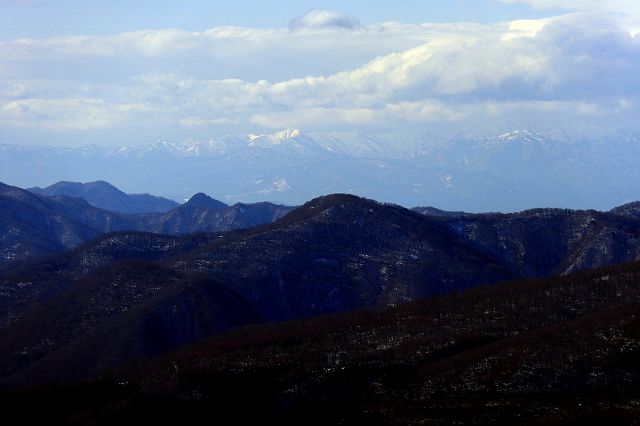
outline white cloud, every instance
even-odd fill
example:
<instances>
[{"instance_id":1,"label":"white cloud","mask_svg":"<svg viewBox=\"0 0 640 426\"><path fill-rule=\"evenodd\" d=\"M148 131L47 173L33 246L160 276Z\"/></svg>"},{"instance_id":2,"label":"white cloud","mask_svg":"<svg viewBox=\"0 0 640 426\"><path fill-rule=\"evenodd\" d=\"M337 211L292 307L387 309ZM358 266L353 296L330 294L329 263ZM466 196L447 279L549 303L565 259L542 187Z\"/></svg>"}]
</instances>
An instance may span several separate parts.
<instances>
[{"instance_id":1,"label":"white cloud","mask_svg":"<svg viewBox=\"0 0 640 426\"><path fill-rule=\"evenodd\" d=\"M360 25L358 20L351 16L338 12L319 9L312 9L304 14L295 18L291 21L289 26L291 30L295 31L302 30L333 29L355 29Z\"/></svg>"},{"instance_id":2,"label":"white cloud","mask_svg":"<svg viewBox=\"0 0 640 426\"><path fill-rule=\"evenodd\" d=\"M506 3L523 3L528 4L537 9L549 9L556 10L561 8L564 9L582 11L592 11L596 10L609 11L624 13L637 13L640 9L637 0L500 0Z\"/></svg>"},{"instance_id":3,"label":"white cloud","mask_svg":"<svg viewBox=\"0 0 640 426\"><path fill-rule=\"evenodd\" d=\"M213 118L188 117L187 117L179 120L179 124L188 127L204 126L217 125L232 124L234 121L227 117Z\"/></svg>"},{"instance_id":4,"label":"white cloud","mask_svg":"<svg viewBox=\"0 0 640 426\"><path fill-rule=\"evenodd\" d=\"M120 81L134 74L143 74L152 70L162 72L176 72L209 79L239 78L249 81L264 79L275 81L310 75L328 75L359 66L375 57L409 49L425 42L431 37L440 36L439 30L419 25L382 24L346 31L290 31L286 29L261 29L230 27L219 27L200 32L192 32L174 29L137 31L107 36L80 36L0 41L0 81L15 78L59 79L72 72L76 80L107 80Z\"/></svg>"},{"instance_id":5,"label":"white cloud","mask_svg":"<svg viewBox=\"0 0 640 426\"><path fill-rule=\"evenodd\" d=\"M604 13L617 18L622 26L634 35L640 33L640 3L636 0L500 0L506 3L522 3L531 5L534 9L543 10L555 10L562 9L570 11L583 12L591 12Z\"/></svg>"},{"instance_id":6,"label":"white cloud","mask_svg":"<svg viewBox=\"0 0 640 426\"><path fill-rule=\"evenodd\" d=\"M453 110L436 100L431 101L390 103L379 108L348 108L340 107L330 108L326 107L304 108L287 111L268 112L263 114L256 114L251 117L251 122L264 127L275 128L314 127L323 122L341 127L345 125L358 126L378 126L388 121L402 125L432 122L437 121L454 121L464 119L464 114Z\"/></svg>"},{"instance_id":7,"label":"white cloud","mask_svg":"<svg viewBox=\"0 0 640 426\"><path fill-rule=\"evenodd\" d=\"M389 23L340 32L340 43L336 43L336 31L300 31L247 29L227 27L193 33L179 30L142 31L106 37L80 37L0 42L0 78L6 70L0 92L0 126L22 126L64 131L158 124L197 128L224 126L303 127L307 129L355 126L398 126L467 120L520 116L533 122L543 116L574 120L631 116L636 111L640 94L640 38L631 36L615 18L598 14L578 13L540 20L515 21L489 25L467 24L438 24L408 25ZM312 73L315 62L330 62L333 66ZM12 78L10 72L24 69L22 78ZM84 75L85 65L100 70Z\"/></svg>"},{"instance_id":8,"label":"white cloud","mask_svg":"<svg viewBox=\"0 0 640 426\"><path fill-rule=\"evenodd\" d=\"M92 129L103 129L140 123L135 121L135 117L139 117L141 113L153 111L153 107L142 104L112 104L100 99L90 98L68 98L55 100L35 99L20 100L8 102L0 107L0 116L14 126L25 127L41 127L48 130L59 131L68 131Z\"/></svg>"}]
</instances>

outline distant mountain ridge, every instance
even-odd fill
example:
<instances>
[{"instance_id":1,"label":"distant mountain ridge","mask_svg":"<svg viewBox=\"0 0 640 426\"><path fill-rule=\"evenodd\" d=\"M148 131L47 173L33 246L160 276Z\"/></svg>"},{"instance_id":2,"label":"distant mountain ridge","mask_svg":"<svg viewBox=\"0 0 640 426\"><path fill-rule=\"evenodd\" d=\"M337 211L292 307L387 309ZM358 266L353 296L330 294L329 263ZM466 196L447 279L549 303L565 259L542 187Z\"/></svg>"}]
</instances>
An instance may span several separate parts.
<instances>
[{"instance_id":1,"label":"distant mountain ridge","mask_svg":"<svg viewBox=\"0 0 640 426\"><path fill-rule=\"evenodd\" d=\"M265 202L249 204L237 203L231 206L201 193L196 194L184 204L164 213L124 214L100 209L89 204L82 199L63 196L42 196L16 187L0 184L0 199L2 218L0 225L0 264L53 253L70 248L104 233L128 230L173 235L187 234L195 232L217 232L247 228L272 222L291 212L295 208ZM450 212L431 207L415 207L414 211L441 223L471 244L488 249L498 257L516 256L523 238L539 238L538 234L550 239L567 233L574 226L573 234L578 235L584 229L600 230L591 237L606 247L621 237L631 245L623 251L607 251L608 263L631 259L636 241L628 231L638 216L637 203L629 203L606 212L588 211L571 211L559 209L537 209L511 214ZM588 258L602 256L593 251L573 255L575 265L589 264ZM605 223L617 222L614 228L592 226L600 222ZM526 232L538 228L538 232L526 237ZM492 248L499 239L503 241L500 248ZM523 264L527 269L540 270L540 265L528 267ZM545 270L544 274L559 273L563 271ZM573 244L568 240L562 244ZM591 243L584 247L593 247Z\"/></svg>"},{"instance_id":2,"label":"distant mountain ridge","mask_svg":"<svg viewBox=\"0 0 640 426\"><path fill-rule=\"evenodd\" d=\"M223 231L244 228L249 228L260 224L269 223L283 216L294 208L265 202L247 204L239 203L229 206L202 193L197 193L184 204L168 212L142 218L139 224L139 230L169 235L187 234L195 232L202 232Z\"/></svg>"},{"instance_id":3,"label":"distant mountain ridge","mask_svg":"<svg viewBox=\"0 0 640 426\"><path fill-rule=\"evenodd\" d=\"M273 221L293 208L269 203L227 205L202 194L198 194L189 202L163 213L125 214L101 209L93 206L83 199L64 195L46 196L0 183L0 265L54 253L77 246L82 243L105 233L127 230L132 231L143 231L167 234L188 234L196 232L219 232L242 228L246 228ZM121 192L107 183L98 186L111 188L108 193ZM144 196L145 203L150 199Z\"/></svg>"},{"instance_id":4,"label":"distant mountain ridge","mask_svg":"<svg viewBox=\"0 0 640 426\"><path fill-rule=\"evenodd\" d=\"M36 257L68 249L106 232L125 229L132 229L133 224L126 218L118 214L102 210L92 206L82 199L63 196L44 197L16 187L0 184L0 264L8 263L32 257Z\"/></svg>"},{"instance_id":5,"label":"distant mountain ridge","mask_svg":"<svg viewBox=\"0 0 640 426\"><path fill-rule=\"evenodd\" d=\"M87 146L74 148L0 145L0 180L26 188L60 180L93 181L103 179L113 184L178 200L186 199L198 191L214 194L225 203L270 201L283 204L298 205L318 196L330 193L350 193L408 206L434 205L450 211L518 211L541 206L607 210L617 205L640 199L640 188L634 183L640 180L640 138L637 134L614 130L587 135L569 135L550 132L543 134L521 129L490 137L465 133L447 140L401 131L392 134L376 135L348 132L310 133L294 128L270 134L247 134L216 137L206 141L176 143L161 141L130 147Z\"/></svg>"},{"instance_id":6,"label":"distant mountain ridge","mask_svg":"<svg viewBox=\"0 0 640 426\"><path fill-rule=\"evenodd\" d=\"M61 181L45 188L34 187L26 189L40 195L51 196L62 195L81 198L94 206L102 209L125 214L147 213L166 212L179 206L179 203L162 197L153 196L148 194L126 194L107 182L103 181L98 181L86 183L72 182Z\"/></svg>"}]
</instances>

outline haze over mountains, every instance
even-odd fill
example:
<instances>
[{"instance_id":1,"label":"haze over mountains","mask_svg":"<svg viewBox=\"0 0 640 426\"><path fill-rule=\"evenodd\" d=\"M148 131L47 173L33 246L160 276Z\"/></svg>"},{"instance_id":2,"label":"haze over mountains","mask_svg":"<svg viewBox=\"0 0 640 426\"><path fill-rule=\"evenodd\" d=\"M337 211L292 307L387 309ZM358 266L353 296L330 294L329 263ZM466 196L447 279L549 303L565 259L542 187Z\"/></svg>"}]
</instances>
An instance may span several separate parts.
<instances>
[{"instance_id":1,"label":"haze over mountains","mask_svg":"<svg viewBox=\"0 0 640 426\"><path fill-rule=\"evenodd\" d=\"M268 201L291 205L301 204L312 198L329 193L349 193L408 206L429 205L449 210L482 211L515 211L536 207L593 208L607 210L615 206L640 199L640 190L635 183L640 180L640 138L634 133L613 130L590 135L542 134L519 130L493 137L479 137L466 134L445 140L408 132L375 136L356 133L307 133L293 128L271 134L217 137L205 142L172 143L158 142L132 147L108 147L91 145L75 148L37 146L0 145L0 181L24 187L44 186L59 180L86 181L106 180L131 192L146 192L181 201L200 191L213 195L225 203Z\"/></svg>"}]
</instances>

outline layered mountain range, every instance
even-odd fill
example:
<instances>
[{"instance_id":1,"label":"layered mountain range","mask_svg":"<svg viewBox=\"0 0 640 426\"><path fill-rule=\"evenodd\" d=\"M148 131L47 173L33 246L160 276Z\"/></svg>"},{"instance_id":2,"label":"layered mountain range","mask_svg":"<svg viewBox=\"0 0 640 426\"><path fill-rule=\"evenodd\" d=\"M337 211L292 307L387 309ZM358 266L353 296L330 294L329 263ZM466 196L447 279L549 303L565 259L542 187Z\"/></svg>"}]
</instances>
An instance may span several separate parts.
<instances>
[{"instance_id":1,"label":"layered mountain range","mask_svg":"<svg viewBox=\"0 0 640 426\"><path fill-rule=\"evenodd\" d=\"M199 192L181 206L150 195L134 196L101 181L87 184L63 182L48 188L27 190L0 184L0 247L4 258L0 271L0 407L7 416L20 415L24 422L88 423L134 421L182 422L205 417L225 422L270 421L279 424L380 424L445 423L504 424L531 423L578 424L615 420L624 425L640 417L639 325L636 317L640 300L640 216L637 201L607 211L540 208L513 213L470 213L427 207L406 208L348 194L323 195L295 208L267 203L229 205Z\"/></svg>"},{"instance_id":2,"label":"layered mountain range","mask_svg":"<svg viewBox=\"0 0 640 426\"><path fill-rule=\"evenodd\" d=\"M350 193L408 206L431 205L450 210L483 211L514 211L543 206L608 209L640 198L640 192L635 184L640 178L640 137L619 130L582 136L570 136L554 133L543 134L519 130L491 137L465 134L445 140L408 132L383 135L369 135L354 133L306 133L294 128L272 134L216 137L208 141L179 143L158 142L132 147L108 147L91 145L75 148L37 146L0 145L0 180L23 187L41 186L56 181L93 181L105 179L128 191L153 193L175 200L183 200L200 191L215 195L224 203L269 201L295 205L327 193Z\"/></svg>"},{"instance_id":3,"label":"layered mountain range","mask_svg":"<svg viewBox=\"0 0 640 426\"><path fill-rule=\"evenodd\" d=\"M37 187L27 189L33 193L48 196L56 196L58 195L83 199L93 206L101 209L115 212L128 214L147 213L166 212L179 206L180 204L172 200L147 194L126 194L107 182L103 181L99 181L86 183L74 182L66 182L62 181L44 188Z\"/></svg>"},{"instance_id":4,"label":"layered mountain range","mask_svg":"<svg viewBox=\"0 0 640 426\"><path fill-rule=\"evenodd\" d=\"M65 182L43 189L26 190L0 183L0 265L53 253L68 249L105 233L124 230L143 231L175 235L197 232L216 232L249 227L273 221L290 211L291 207L266 203L244 204L240 203L230 206L200 193L181 205L162 198L150 196L127 195L105 182L82 184ZM126 214L100 208L95 206L121 206L126 209L145 210L162 208L165 212ZM58 195L46 196L38 193L54 193ZM85 198L76 198L78 194Z\"/></svg>"},{"instance_id":5,"label":"layered mountain range","mask_svg":"<svg viewBox=\"0 0 640 426\"><path fill-rule=\"evenodd\" d=\"M295 209L267 204L229 206L198 193L189 202L164 214L123 215L101 210L80 199L61 196L47 197L4 185L0 199L6 203L2 240L38 248L53 240L59 245L42 251L51 255L7 264L0 272L0 379L13 383L74 379L98 373L132 359L155 356L189 343L247 324L300 319L367 308L395 305L512 279L557 276L608 265L640 260L640 219L631 203L608 212L553 209L535 209L512 214L449 212L427 207L412 210L346 194L319 197ZM154 233L126 228L141 223ZM64 242L76 248L57 255ZM213 229L217 232L192 233Z\"/></svg>"}]
</instances>

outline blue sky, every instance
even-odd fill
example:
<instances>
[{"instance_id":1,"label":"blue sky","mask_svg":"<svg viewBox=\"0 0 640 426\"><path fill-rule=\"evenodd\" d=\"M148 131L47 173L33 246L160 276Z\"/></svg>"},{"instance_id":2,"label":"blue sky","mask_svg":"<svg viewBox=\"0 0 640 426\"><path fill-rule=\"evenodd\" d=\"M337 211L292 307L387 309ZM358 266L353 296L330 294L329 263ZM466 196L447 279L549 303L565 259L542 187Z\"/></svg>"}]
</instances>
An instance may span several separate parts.
<instances>
[{"instance_id":1,"label":"blue sky","mask_svg":"<svg viewBox=\"0 0 640 426\"><path fill-rule=\"evenodd\" d=\"M634 0L368 1L268 1L138 1L0 0L0 143L31 144L79 144L90 143L135 144L161 139L179 142L228 133L265 131L294 126L312 131L353 130L374 133L409 128L427 133L455 128L480 126L494 133L523 128L541 131L558 126L568 131L593 126L637 127L640 87L640 4Z\"/></svg>"},{"instance_id":2,"label":"blue sky","mask_svg":"<svg viewBox=\"0 0 640 426\"><path fill-rule=\"evenodd\" d=\"M494 0L454 0L446 1L404 0L398 3L384 0L318 1L283 0L261 1L252 0L220 1L202 1L140 0L136 1L114 0L31 0L2 0L0 4L0 37L5 40L26 37L46 37L70 35L105 35L144 29L179 28L194 31L201 31L216 26L230 25L248 27L269 28L286 27L292 18L311 9L322 9L337 10L357 17L364 25L387 21L398 21L407 23L472 21L479 22L491 22L549 15L549 11L537 11L525 4L507 4Z\"/></svg>"}]
</instances>

